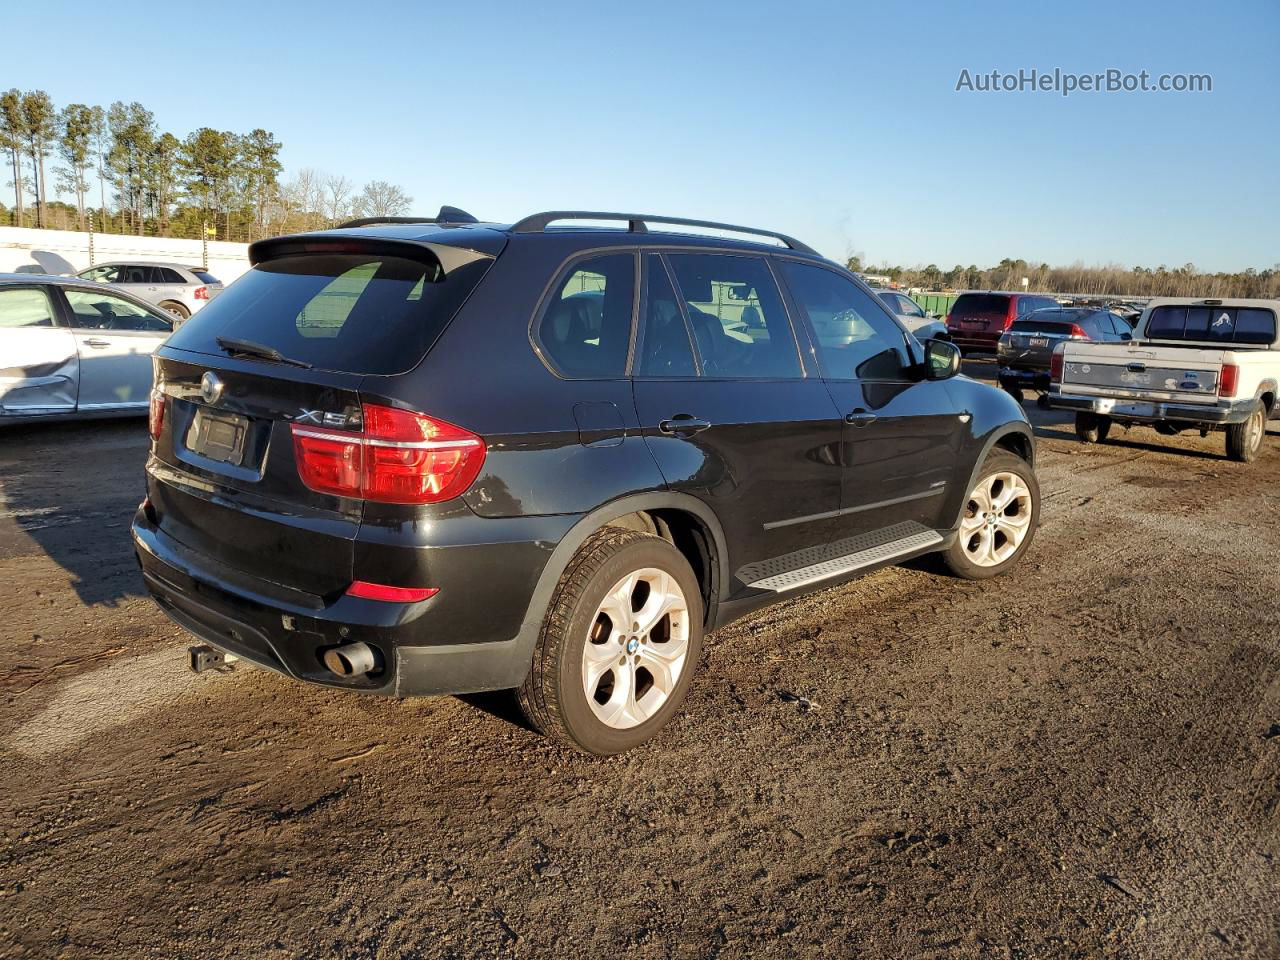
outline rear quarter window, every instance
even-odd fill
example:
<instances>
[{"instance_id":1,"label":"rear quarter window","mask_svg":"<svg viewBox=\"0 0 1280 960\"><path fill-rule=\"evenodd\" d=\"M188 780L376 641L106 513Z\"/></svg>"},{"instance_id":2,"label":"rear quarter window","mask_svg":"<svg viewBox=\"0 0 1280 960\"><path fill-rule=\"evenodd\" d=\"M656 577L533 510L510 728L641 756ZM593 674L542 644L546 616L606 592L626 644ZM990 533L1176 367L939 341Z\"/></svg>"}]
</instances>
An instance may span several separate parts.
<instances>
[{"instance_id":1,"label":"rear quarter window","mask_svg":"<svg viewBox=\"0 0 1280 960\"><path fill-rule=\"evenodd\" d=\"M488 258L465 264L445 274L437 262L382 255L317 253L284 257L256 265L179 328L168 343L174 348L209 354L222 354L217 337L241 339L268 346L289 357L326 370L379 375L401 373L417 365L488 268Z\"/></svg>"}]
</instances>

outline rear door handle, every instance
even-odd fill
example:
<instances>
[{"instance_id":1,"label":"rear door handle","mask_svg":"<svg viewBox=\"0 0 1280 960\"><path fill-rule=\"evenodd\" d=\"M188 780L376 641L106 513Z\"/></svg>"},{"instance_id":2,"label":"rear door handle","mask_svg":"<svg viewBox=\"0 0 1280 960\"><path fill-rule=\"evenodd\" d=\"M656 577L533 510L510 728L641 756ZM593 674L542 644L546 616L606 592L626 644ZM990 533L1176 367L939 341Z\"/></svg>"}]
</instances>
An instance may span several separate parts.
<instances>
[{"instance_id":1,"label":"rear door handle","mask_svg":"<svg viewBox=\"0 0 1280 960\"><path fill-rule=\"evenodd\" d=\"M847 414L844 419L846 423L856 427L864 427L873 423L878 419L878 416L861 408L859 408Z\"/></svg>"},{"instance_id":2,"label":"rear door handle","mask_svg":"<svg viewBox=\"0 0 1280 960\"><path fill-rule=\"evenodd\" d=\"M665 434L676 436L691 436L704 430L709 429L712 425L709 421L696 418L688 414L679 414L672 418L660 421L658 425L659 431Z\"/></svg>"},{"instance_id":3,"label":"rear door handle","mask_svg":"<svg viewBox=\"0 0 1280 960\"><path fill-rule=\"evenodd\" d=\"M83 341L87 346L95 348L103 348L111 346L109 341L96 338L90 338Z\"/></svg>"}]
</instances>

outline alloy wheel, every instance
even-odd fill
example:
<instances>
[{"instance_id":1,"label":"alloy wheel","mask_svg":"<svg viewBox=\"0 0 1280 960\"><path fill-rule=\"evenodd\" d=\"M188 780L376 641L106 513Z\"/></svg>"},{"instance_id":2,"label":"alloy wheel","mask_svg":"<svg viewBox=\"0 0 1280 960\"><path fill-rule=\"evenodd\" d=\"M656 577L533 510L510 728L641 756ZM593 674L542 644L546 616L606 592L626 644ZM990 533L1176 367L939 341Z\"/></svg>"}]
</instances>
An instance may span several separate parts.
<instances>
[{"instance_id":1,"label":"alloy wheel","mask_svg":"<svg viewBox=\"0 0 1280 960\"><path fill-rule=\"evenodd\" d=\"M967 558L976 565L987 567L996 566L1006 561L1016 552L1030 530L1033 510L1031 491L1021 477L1011 472L997 472L981 479L970 494L960 526L959 536Z\"/></svg>"},{"instance_id":2,"label":"alloy wheel","mask_svg":"<svg viewBox=\"0 0 1280 960\"><path fill-rule=\"evenodd\" d=\"M598 720L614 729L627 729L640 725L653 716L675 691L685 667L689 649L688 603L675 577L658 568L644 568L625 575L607 592L591 622L582 657L582 681L587 700Z\"/></svg>"}]
</instances>

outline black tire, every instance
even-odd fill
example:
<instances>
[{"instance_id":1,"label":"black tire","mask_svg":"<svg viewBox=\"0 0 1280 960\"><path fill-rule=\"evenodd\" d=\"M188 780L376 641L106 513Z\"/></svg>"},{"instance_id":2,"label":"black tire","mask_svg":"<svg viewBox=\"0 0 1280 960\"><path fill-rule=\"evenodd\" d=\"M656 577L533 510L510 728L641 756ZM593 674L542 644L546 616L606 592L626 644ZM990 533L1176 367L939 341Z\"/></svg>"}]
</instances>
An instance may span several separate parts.
<instances>
[{"instance_id":1,"label":"black tire","mask_svg":"<svg viewBox=\"0 0 1280 960\"><path fill-rule=\"evenodd\" d=\"M1002 389L1015 399L1019 404L1023 403L1024 397L1023 391L1020 386L1013 384L1005 384L1001 384Z\"/></svg>"},{"instance_id":2,"label":"black tire","mask_svg":"<svg viewBox=\"0 0 1280 960\"><path fill-rule=\"evenodd\" d=\"M1090 444L1104 442L1108 436L1112 420L1108 417L1087 412L1078 412L1075 421L1075 430L1078 437L1082 442Z\"/></svg>"},{"instance_id":3,"label":"black tire","mask_svg":"<svg viewBox=\"0 0 1280 960\"><path fill-rule=\"evenodd\" d=\"M1012 553L1001 562L989 566L980 564L971 558L963 532L958 535L950 547L941 554L942 561L948 570L957 577L974 580L989 579L1003 574L1018 562L1033 541L1040 515L1040 492L1035 472L1026 461L1011 452L1000 450L990 454L984 463L973 488L978 489L995 473L1015 473L1025 484L1030 495L1030 518L1028 527ZM962 512L962 518L968 515L973 502L971 490Z\"/></svg>"},{"instance_id":4,"label":"black tire","mask_svg":"<svg viewBox=\"0 0 1280 960\"><path fill-rule=\"evenodd\" d=\"M1037 407L1044 410L1050 409L1049 397L1049 393L1040 393L1037 398Z\"/></svg>"},{"instance_id":5,"label":"black tire","mask_svg":"<svg viewBox=\"0 0 1280 960\"><path fill-rule=\"evenodd\" d=\"M700 656L703 631L703 606L699 584L687 561L671 543L659 537L621 528L607 527L588 538L571 561L553 595L525 682L517 691L517 702L531 725L542 734L599 757L616 754L635 747L652 738L680 708ZM658 568L674 578L684 595L688 613L688 651L672 692L652 716L638 725L623 729L609 726L596 716L583 684L583 651L595 624L597 611L607 592L628 573L646 568Z\"/></svg>"},{"instance_id":6,"label":"black tire","mask_svg":"<svg viewBox=\"0 0 1280 960\"><path fill-rule=\"evenodd\" d=\"M159 304L160 308L173 315L180 320L185 320L190 318L190 311L181 303L174 301L165 301Z\"/></svg>"},{"instance_id":7,"label":"black tire","mask_svg":"<svg viewBox=\"0 0 1280 960\"><path fill-rule=\"evenodd\" d=\"M1267 410L1262 401L1258 400L1248 419L1241 423L1228 424L1226 430L1226 451L1229 459L1239 462L1253 462L1259 455L1266 432Z\"/></svg>"}]
</instances>

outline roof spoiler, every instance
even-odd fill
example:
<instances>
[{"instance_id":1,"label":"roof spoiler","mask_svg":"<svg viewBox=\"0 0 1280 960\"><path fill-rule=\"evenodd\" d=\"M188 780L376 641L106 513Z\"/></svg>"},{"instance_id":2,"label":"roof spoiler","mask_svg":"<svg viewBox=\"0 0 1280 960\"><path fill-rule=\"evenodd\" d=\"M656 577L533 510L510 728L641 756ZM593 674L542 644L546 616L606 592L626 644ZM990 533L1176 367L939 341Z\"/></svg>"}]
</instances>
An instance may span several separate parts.
<instances>
[{"instance_id":1,"label":"roof spoiler","mask_svg":"<svg viewBox=\"0 0 1280 960\"><path fill-rule=\"evenodd\" d=\"M337 254L352 253L391 256L437 264L445 276L460 268L480 260L494 260L494 255L459 246L421 241L373 237L346 236L330 234L302 234L260 240L250 245L248 253L251 265L284 257L308 254Z\"/></svg>"}]
</instances>

